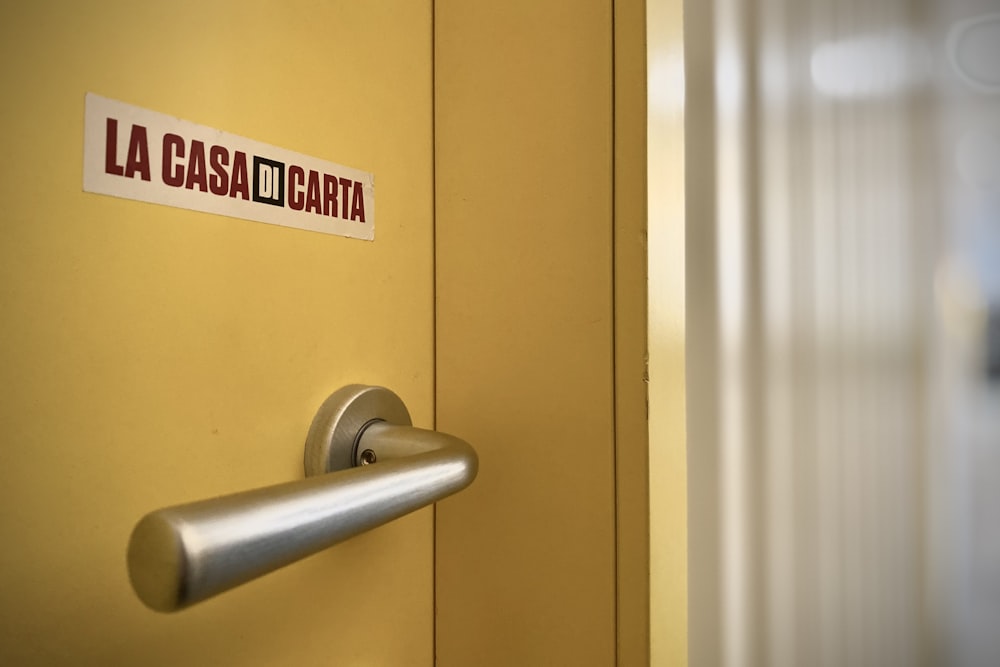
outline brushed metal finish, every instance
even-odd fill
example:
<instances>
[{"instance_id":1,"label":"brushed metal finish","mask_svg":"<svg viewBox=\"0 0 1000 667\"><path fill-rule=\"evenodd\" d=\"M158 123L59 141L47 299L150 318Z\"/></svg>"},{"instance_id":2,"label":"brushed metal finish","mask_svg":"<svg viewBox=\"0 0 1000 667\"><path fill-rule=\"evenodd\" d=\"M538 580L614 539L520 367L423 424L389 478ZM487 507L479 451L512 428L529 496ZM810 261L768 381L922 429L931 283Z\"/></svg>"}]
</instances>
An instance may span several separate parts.
<instances>
[{"instance_id":1,"label":"brushed metal finish","mask_svg":"<svg viewBox=\"0 0 1000 667\"><path fill-rule=\"evenodd\" d=\"M155 611L175 612L453 494L471 484L478 471L478 456L469 444L453 436L412 427L404 405L395 394L384 388L352 385L335 392L321 407L308 435L305 459L307 479L157 510L143 517L133 530L128 549L128 571L133 588L142 602ZM354 458L367 449L375 453L377 462L357 468Z\"/></svg>"},{"instance_id":2,"label":"brushed metal finish","mask_svg":"<svg viewBox=\"0 0 1000 667\"><path fill-rule=\"evenodd\" d=\"M360 464L356 459L360 451L357 447L357 440L369 424L375 421L383 421L391 424L410 426L411 418L402 400L394 393L382 387L355 384L343 387L329 396L319 409L312 423L306 442L304 457L305 476L312 476L340 470L345 470Z\"/></svg>"}]
</instances>

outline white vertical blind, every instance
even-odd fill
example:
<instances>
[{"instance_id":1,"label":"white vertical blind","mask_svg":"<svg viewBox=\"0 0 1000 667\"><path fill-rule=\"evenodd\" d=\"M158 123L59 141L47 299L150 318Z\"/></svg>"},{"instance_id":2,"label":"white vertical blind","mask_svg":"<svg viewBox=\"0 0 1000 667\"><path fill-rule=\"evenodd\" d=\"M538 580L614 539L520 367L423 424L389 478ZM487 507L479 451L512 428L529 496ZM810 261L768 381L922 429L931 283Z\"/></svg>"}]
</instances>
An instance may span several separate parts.
<instances>
[{"instance_id":1,"label":"white vertical blind","mask_svg":"<svg viewBox=\"0 0 1000 667\"><path fill-rule=\"evenodd\" d=\"M1000 9L996 0L718 0L686 4L689 410L691 664L733 667L1000 665L1000 529L992 528L1000 509L1000 392L983 371L990 312L1000 312L1000 173L998 151L969 148L970 124L981 128L981 141L1000 148L1000 96L969 85L948 60L949 28ZM980 32L969 32L978 41L963 51L986 59L970 65L978 82L1000 86L1000 62L989 61L997 46ZM960 244L976 238L977 265ZM958 182L972 169L975 191Z\"/></svg>"}]
</instances>

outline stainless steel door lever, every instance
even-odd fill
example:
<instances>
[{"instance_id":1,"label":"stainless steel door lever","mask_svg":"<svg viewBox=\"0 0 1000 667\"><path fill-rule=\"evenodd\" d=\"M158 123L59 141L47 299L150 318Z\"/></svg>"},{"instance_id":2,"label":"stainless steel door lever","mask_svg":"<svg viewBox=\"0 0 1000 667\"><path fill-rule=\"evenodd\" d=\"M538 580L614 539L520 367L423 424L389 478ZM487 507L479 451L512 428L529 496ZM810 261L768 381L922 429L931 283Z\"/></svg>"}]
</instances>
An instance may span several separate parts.
<instances>
[{"instance_id":1,"label":"stainless steel door lever","mask_svg":"<svg viewBox=\"0 0 1000 667\"><path fill-rule=\"evenodd\" d=\"M304 460L306 479L221 497L161 509L144 516L133 529L127 555L130 582L139 598L150 608L163 612L180 610L462 490L474 480L478 470L478 457L470 445L456 437L412 427L408 410L396 394L379 386L349 385L333 393L320 407L307 436Z\"/></svg>"}]
</instances>

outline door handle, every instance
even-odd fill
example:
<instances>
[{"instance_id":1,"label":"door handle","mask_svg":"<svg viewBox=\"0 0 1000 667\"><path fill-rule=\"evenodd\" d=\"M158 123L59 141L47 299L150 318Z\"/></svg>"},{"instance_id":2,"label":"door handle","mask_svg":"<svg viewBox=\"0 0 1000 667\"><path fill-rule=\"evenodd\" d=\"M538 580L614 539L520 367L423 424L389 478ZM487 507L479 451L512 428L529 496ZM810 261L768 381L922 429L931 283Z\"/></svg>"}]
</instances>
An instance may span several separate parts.
<instances>
[{"instance_id":1,"label":"door handle","mask_svg":"<svg viewBox=\"0 0 1000 667\"><path fill-rule=\"evenodd\" d=\"M304 460L306 479L152 511L140 520L133 530L128 547L128 572L134 591L147 607L164 612L180 610L434 502L469 486L478 472L478 457L470 445L457 437L412 427L410 417L404 403L390 389L352 384L335 392L322 404L313 421L306 440Z\"/></svg>"}]
</instances>

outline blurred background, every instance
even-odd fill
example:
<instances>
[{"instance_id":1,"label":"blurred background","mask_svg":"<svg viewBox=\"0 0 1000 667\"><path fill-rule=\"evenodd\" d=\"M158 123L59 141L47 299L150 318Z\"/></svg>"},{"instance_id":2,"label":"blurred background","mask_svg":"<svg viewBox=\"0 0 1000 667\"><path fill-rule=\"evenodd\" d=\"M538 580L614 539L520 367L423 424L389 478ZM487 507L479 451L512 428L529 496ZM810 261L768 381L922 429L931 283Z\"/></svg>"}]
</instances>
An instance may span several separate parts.
<instances>
[{"instance_id":1,"label":"blurred background","mask_svg":"<svg viewBox=\"0 0 1000 667\"><path fill-rule=\"evenodd\" d=\"M690 665L789 666L1000 665L1000 2L993 0L714 0L685 5L686 146ZM658 97L655 77L650 83L651 105Z\"/></svg>"}]
</instances>

